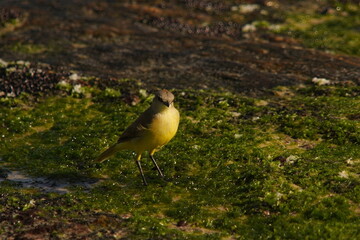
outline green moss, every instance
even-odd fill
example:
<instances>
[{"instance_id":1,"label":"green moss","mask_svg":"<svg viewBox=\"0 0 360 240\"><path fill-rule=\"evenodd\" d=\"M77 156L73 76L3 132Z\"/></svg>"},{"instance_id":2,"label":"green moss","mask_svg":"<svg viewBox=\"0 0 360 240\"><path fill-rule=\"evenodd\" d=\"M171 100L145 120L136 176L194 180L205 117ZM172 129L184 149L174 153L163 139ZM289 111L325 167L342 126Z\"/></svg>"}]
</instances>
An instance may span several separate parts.
<instances>
[{"instance_id":1,"label":"green moss","mask_svg":"<svg viewBox=\"0 0 360 240\"><path fill-rule=\"evenodd\" d=\"M17 52L29 54L37 54L42 53L46 51L48 51L48 49L46 46L37 44L30 44L16 43L12 45L11 44L10 48L12 51Z\"/></svg>"},{"instance_id":2,"label":"green moss","mask_svg":"<svg viewBox=\"0 0 360 240\"><path fill-rule=\"evenodd\" d=\"M138 105L130 106L122 100L119 90L86 89L90 96L51 96L40 99L35 103L29 98L18 98L11 104L1 104L1 168L21 170L29 175L76 183L81 180L102 179L91 188L73 187L70 193L64 195L40 193L34 190L17 193L18 186L6 180L0 184L0 192L6 195L6 201L0 211L20 207L25 211L30 210L29 200L41 194L41 198L60 201L60 205L37 206L38 212L47 217L61 210L63 219L77 218L100 211L113 214L118 217L125 216L120 225L126 230L126 237L133 239L155 238L160 239L219 239L226 237L245 239L279 238L300 239L309 238L350 239L359 234L358 206L360 193L358 172L360 156L358 110L360 106L359 87L309 86L299 89L293 88L294 97L285 99L274 96L262 99L262 105L257 99L235 94L206 91L173 91L177 97L176 104L181 113L181 123L177 136L155 156L166 176L164 180L159 178L150 160L144 154L143 165L150 186L143 187L131 151L120 152L103 164L96 164L92 161L102 150L116 141L119 134L151 103L151 97L142 94ZM103 227L113 228L108 222Z\"/></svg>"},{"instance_id":3,"label":"green moss","mask_svg":"<svg viewBox=\"0 0 360 240\"><path fill-rule=\"evenodd\" d=\"M288 33L292 36L301 39L305 46L320 49L330 50L335 52L356 55L360 55L360 33L358 27L360 23L360 19L359 12L360 8L354 4L348 4L344 5L338 4L339 5L334 7L337 13L323 15L317 14L303 14L295 13L289 15L284 32Z\"/></svg>"},{"instance_id":4,"label":"green moss","mask_svg":"<svg viewBox=\"0 0 360 240\"><path fill-rule=\"evenodd\" d=\"M23 25L25 21L25 18L11 18L4 22L5 21L1 21L0 24L0 36L12 31L13 31L17 28Z\"/></svg>"}]
</instances>

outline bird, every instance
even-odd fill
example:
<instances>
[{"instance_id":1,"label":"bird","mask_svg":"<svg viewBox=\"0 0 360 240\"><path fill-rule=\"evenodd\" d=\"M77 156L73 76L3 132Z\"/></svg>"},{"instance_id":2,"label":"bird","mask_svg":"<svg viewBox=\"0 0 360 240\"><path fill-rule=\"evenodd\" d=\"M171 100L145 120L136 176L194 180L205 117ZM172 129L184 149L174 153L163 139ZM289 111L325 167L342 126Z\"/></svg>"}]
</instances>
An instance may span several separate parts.
<instances>
[{"instance_id":1,"label":"bird","mask_svg":"<svg viewBox=\"0 0 360 240\"><path fill-rule=\"evenodd\" d=\"M118 151L123 150L131 150L136 153L135 161L141 175L144 186L148 185L143 172L140 161L143 153L147 151L160 176L165 177L154 158L154 153L166 144L175 136L178 129L180 118L179 111L174 106L174 96L170 91L163 89L156 92L153 100L149 108L142 113L122 134L119 138L117 142L99 155L95 162L103 162Z\"/></svg>"}]
</instances>

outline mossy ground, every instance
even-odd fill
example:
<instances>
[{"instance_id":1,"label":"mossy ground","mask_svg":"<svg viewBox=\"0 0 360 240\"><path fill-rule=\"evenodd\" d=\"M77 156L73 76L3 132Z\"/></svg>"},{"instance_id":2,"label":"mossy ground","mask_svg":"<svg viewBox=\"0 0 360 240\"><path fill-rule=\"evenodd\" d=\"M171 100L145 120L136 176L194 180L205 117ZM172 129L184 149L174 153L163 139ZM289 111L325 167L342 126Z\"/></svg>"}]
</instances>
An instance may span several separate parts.
<instances>
[{"instance_id":1,"label":"mossy ground","mask_svg":"<svg viewBox=\"0 0 360 240\"><path fill-rule=\"evenodd\" d=\"M284 31L291 36L300 39L305 46L318 49L326 50L338 53L342 53L360 56L360 31L359 27L360 21L360 7L358 4L354 3L343 4L338 1L332 1L332 3L327 3L332 7L328 10L324 9L322 14L320 11L311 13L307 12L298 12L288 13L286 18Z\"/></svg>"},{"instance_id":2,"label":"mossy ground","mask_svg":"<svg viewBox=\"0 0 360 240\"><path fill-rule=\"evenodd\" d=\"M91 238L166 239L356 239L360 234L359 206L360 198L360 129L360 88L356 86L318 86L308 83L304 86L271 89L261 98L231 93L210 91L174 90L176 105L181 113L181 123L177 136L155 156L166 177L161 179L146 155L142 161L149 187L143 186L131 152L124 150L100 165L92 161L104 149L115 142L121 132L151 103L151 97L135 89L140 101L135 106L124 100L125 90L118 88L101 90L95 87L76 88L69 84L61 85L57 95L38 96L23 94L14 98L0 98L0 177L5 180L9 170L21 171L29 176L69 182L75 185L65 194L43 192L35 188L26 188L11 180L0 181L0 237L28 238L32 237L62 239ZM354 11L354 5L339 5L334 14L286 14L285 32L302 40L307 46L359 56L358 6ZM25 54L39 54L53 51L43 45L15 44L10 49ZM75 183L89 180L94 183L90 189Z\"/></svg>"},{"instance_id":3,"label":"mossy ground","mask_svg":"<svg viewBox=\"0 0 360 240\"><path fill-rule=\"evenodd\" d=\"M173 91L176 96L176 105L181 113L181 123L176 137L155 155L166 177L161 179L146 155L142 161L149 187L143 186L131 152L123 151L101 164L96 164L92 161L103 149L114 143L121 132L150 104L151 96L140 95L140 102L134 106L125 103L118 90L110 89L103 91L96 88L85 88L71 95L64 93L57 96L39 97L24 95L14 99L3 99L1 107L1 168L20 170L29 175L73 182L85 179L101 179L92 188L74 187L68 194L44 193L34 189L24 189L7 180L0 183L0 189L2 196L0 214L4 215L16 209L16 214L0 223L0 233L4 236L10 232L17 234L27 232L30 224L28 218L22 216L26 213L45 222L58 222L46 231L53 237L65 238L73 236L63 226L72 223L85 224L87 230L78 230L74 236L90 234L95 237L105 237L139 239L149 238L154 239L281 239L353 239L360 234L359 206L360 198L359 171L360 157L359 98L360 88L356 86L309 86L273 89L264 99L247 97L241 94L223 93L208 91Z\"/></svg>"}]
</instances>

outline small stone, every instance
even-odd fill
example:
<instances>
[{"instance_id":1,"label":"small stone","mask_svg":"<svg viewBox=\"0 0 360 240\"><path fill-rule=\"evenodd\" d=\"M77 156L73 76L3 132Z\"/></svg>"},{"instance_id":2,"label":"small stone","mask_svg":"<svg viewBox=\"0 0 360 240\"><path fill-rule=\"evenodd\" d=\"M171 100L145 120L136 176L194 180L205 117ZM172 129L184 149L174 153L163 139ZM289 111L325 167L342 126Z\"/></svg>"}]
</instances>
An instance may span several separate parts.
<instances>
[{"instance_id":1,"label":"small stone","mask_svg":"<svg viewBox=\"0 0 360 240\"><path fill-rule=\"evenodd\" d=\"M352 158L348 158L350 159L347 159L346 163L349 165L353 165L354 163L352 160Z\"/></svg>"},{"instance_id":2,"label":"small stone","mask_svg":"<svg viewBox=\"0 0 360 240\"><path fill-rule=\"evenodd\" d=\"M260 100L255 102L255 106L267 106L268 104L268 102L264 100Z\"/></svg>"},{"instance_id":3,"label":"small stone","mask_svg":"<svg viewBox=\"0 0 360 240\"><path fill-rule=\"evenodd\" d=\"M347 178L345 179L349 178L349 173L348 175L347 171L344 170L344 171L339 172L339 176L343 178Z\"/></svg>"},{"instance_id":4,"label":"small stone","mask_svg":"<svg viewBox=\"0 0 360 240\"><path fill-rule=\"evenodd\" d=\"M69 78L70 80L75 81L79 80L80 78L80 76L78 74L74 73L70 75Z\"/></svg>"},{"instance_id":5,"label":"small stone","mask_svg":"<svg viewBox=\"0 0 360 240\"><path fill-rule=\"evenodd\" d=\"M193 145L192 147L197 150L201 147L198 145Z\"/></svg>"},{"instance_id":6,"label":"small stone","mask_svg":"<svg viewBox=\"0 0 360 240\"><path fill-rule=\"evenodd\" d=\"M240 134L235 134L234 137L236 139L238 139L242 137L244 135Z\"/></svg>"},{"instance_id":7,"label":"small stone","mask_svg":"<svg viewBox=\"0 0 360 240\"><path fill-rule=\"evenodd\" d=\"M141 89L140 88L139 93L143 98L146 98L148 95L147 91L145 89Z\"/></svg>"},{"instance_id":8,"label":"small stone","mask_svg":"<svg viewBox=\"0 0 360 240\"><path fill-rule=\"evenodd\" d=\"M77 94L83 93L83 90L81 85L80 84L76 84L78 85L75 85L73 89L73 93L79 93Z\"/></svg>"},{"instance_id":9,"label":"small stone","mask_svg":"<svg viewBox=\"0 0 360 240\"><path fill-rule=\"evenodd\" d=\"M9 93L8 94L7 92L6 97L16 97L16 94L13 92Z\"/></svg>"},{"instance_id":10,"label":"small stone","mask_svg":"<svg viewBox=\"0 0 360 240\"><path fill-rule=\"evenodd\" d=\"M245 32L255 32L257 30L256 26L255 26L252 24L246 24L242 27L242 31Z\"/></svg>"},{"instance_id":11,"label":"small stone","mask_svg":"<svg viewBox=\"0 0 360 240\"><path fill-rule=\"evenodd\" d=\"M251 13L259 9L261 7L257 4L242 4L238 6L238 9L240 13L245 14Z\"/></svg>"},{"instance_id":12,"label":"small stone","mask_svg":"<svg viewBox=\"0 0 360 240\"><path fill-rule=\"evenodd\" d=\"M57 84L60 86L67 86L70 84L68 83L67 82L63 80L64 81L61 81Z\"/></svg>"},{"instance_id":13,"label":"small stone","mask_svg":"<svg viewBox=\"0 0 360 240\"><path fill-rule=\"evenodd\" d=\"M286 163L293 164L298 158L298 156L292 155L290 155L290 156L286 158Z\"/></svg>"},{"instance_id":14,"label":"small stone","mask_svg":"<svg viewBox=\"0 0 360 240\"><path fill-rule=\"evenodd\" d=\"M321 86L324 85L330 85L331 81L327 79L323 78L319 78L315 77L312 79L312 82L316 84L317 85Z\"/></svg>"},{"instance_id":15,"label":"small stone","mask_svg":"<svg viewBox=\"0 0 360 240\"><path fill-rule=\"evenodd\" d=\"M2 59L0 57L0 66L3 67L7 67L8 65L8 63Z\"/></svg>"},{"instance_id":16,"label":"small stone","mask_svg":"<svg viewBox=\"0 0 360 240\"><path fill-rule=\"evenodd\" d=\"M15 64L19 65L23 65L27 67L30 66L30 62L28 61L19 60L15 62L17 63Z\"/></svg>"},{"instance_id":17,"label":"small stone","mask_svg":"<svg viewBox=\"0 0 360 240\"><path fill-rule=\"evenodd\" d=\"M241 113L237 112L230 112L230 113L233 117L237 117L241 116Z\"/></svg>"}]
</instances>

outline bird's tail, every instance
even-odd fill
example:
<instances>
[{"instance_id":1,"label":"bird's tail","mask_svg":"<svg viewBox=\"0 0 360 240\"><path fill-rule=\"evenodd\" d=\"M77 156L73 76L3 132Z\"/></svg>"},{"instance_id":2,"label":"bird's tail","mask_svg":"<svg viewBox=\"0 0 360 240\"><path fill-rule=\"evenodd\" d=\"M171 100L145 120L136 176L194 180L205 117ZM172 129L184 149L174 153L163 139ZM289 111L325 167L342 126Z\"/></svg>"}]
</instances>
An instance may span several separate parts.
<instances>
[{"instance_id":1,"label":"bird's tail","mask_svg":"<svg viewBox=\"0 0 360 240\"><path fill-rule=\"evenodd\" d=\"M100 155L95 161L98 162L102 162L106 160L106 159L110 157L115 153L120 150L123 149L123 145L118 143L114 145L109 148L102 153Z\"/></svg>"}]
</instances>

